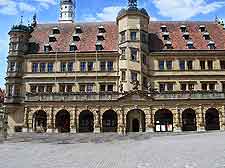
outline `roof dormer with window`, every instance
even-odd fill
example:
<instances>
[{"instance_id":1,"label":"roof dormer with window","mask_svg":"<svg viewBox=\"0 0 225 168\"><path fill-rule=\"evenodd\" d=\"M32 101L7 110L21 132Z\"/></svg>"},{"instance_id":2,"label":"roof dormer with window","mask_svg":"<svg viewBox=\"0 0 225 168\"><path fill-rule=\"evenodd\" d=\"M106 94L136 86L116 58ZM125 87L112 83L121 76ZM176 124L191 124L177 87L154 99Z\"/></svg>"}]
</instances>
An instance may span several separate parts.
<instances>
[{"instance_id":1,"label":"roof dormer with window","mask_svg":"<svg viewBox=\"0 0 225 168\"><path fill-rule=\"evenodd\" d=\"M167 32L167 26L166 25L162 25L160 29L161 29L161 32Z\"/></svg>"}]
</instances>

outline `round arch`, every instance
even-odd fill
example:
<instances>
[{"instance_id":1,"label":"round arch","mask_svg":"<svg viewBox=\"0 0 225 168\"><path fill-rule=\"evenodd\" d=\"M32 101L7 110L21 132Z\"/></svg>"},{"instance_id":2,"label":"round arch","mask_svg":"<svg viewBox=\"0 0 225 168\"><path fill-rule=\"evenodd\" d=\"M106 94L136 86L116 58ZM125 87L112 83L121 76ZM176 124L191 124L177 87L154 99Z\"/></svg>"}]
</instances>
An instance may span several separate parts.
<instances>
[{"instance_id":1,"label":"round arch","mask_svg":"<svg viewBox=\"0 0 225 168\"><path fill-rule=\"evenodd\" d=\"M83 133L84 132L93 132L94 130L94 116L92 112L88 110L85 110L81 112L79 116L79 132Z\"/></svg>"},{"instance_id":2,"label":"round arch","mask_svg":"<svg viewBox=\"0 0 225 168\"><path fill-rule=\"evenodd\" d=\"M196 112L192 109L191 108L184 110L182 113L182 130L185 131L195 131L197 130L196 117Z\"/></svg>"},{"instance_id":3,"label":"round arch","mask_svg":"<svg viewBox=\"0 0 225 168\"><path fill-rule=\"evenodd\" d=\"M126 118L126 131L129 132L145 132L145 115L144 111L143 111L139 109L134 109L132 110L131 110L127 113Z\"/></svg>"},{"instance_id":4,"label":"round arch","mask_svg":"<svg viewBox=\"0 0 225 168\"><path fill-rule=\"evenodd\" d=\"M211 108L207 110L205 114L205 129L208 130L220 130L220 125L219 112L218 110L214 108Z\"/></svg>"},{"instance_id":5,"label":"round arch","mask_svg":"<svg viewBox=\"0 0 225 168\"><path fill-rule=\"evenodd\" d=\"M55 126L58 131L58 132L62 133L66 133L70 132L70 114L69 112L65 110L63 110L59 111L56 115L56 117Z\"/></svg>"},{"instance_id":6,"label":"round arch","mask_svg":"<svg viewBox=\"0 0 225 168\"><path fill-rule=\"evenodd\" d=\"M172 132L173 130L173 115L171 111L167 109L161 109L157 111L154 116L155 126L155 131L158 132Z\"/></svg>"},{"instance_id":7,"label":"round arch","mask_svg":"<svg viewBox=\"0 0 225 168\"><path fill-rule=\"evenodd\" d=\"M113 110L107 110L107 111L103 113L102 120L102 131L105 132L117 132L117 121L118 123L117 113Z\"/></svg>"},{"instance_id":8,"label":"round arch","mask_svg":"<svg viewBox=\"0 0 225 168\"><path fill-rule=\"evenodd\" d=\"M36 132L46 132L47 130L47 113L45 111L41 110L38 111L33 114L33 122L32 127L33 125L33 131Z\"/></svg>"}]
</instances>

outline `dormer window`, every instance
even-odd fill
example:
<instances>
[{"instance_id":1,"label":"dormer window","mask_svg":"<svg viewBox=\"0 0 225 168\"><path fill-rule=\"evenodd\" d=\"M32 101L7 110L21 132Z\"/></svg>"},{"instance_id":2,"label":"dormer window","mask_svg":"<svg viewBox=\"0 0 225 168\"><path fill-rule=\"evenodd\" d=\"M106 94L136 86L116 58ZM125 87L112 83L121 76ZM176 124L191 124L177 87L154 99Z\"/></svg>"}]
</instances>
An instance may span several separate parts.
<instances>
[{"instance_id":1,"label":"dormer window","mask_svg":"<svg viewBox=\"0 0 225 168\"><path fill-rule=\"evenodd\" d=\"M164 32L162 36L163 36L164 40L169 40L169 32Z\"/></svg>"},{"instance_id":2,"label":"dormer window","mask_svg":"<svg viewBox=\"0 0 225 168\"><path fill-rule=\"evenodd\" d=\"M70 51L73 52L77 50L77 47L75 43L71 43L73 44L70 44Z\"/></svg>"},{"instance_id":3,"label":"dormer window","mask_svg":"<svg viewBox=\"0 0 225 168\"><path fill-rule=\"evenodd\" d=\"M56 40L56 39L55 35L49 35L49 42L55 42Z\"/></svg>"},{"instance_id":4,"label":"dormer window","mask_svg":"<svg viewBox=\"0 0 225 168\"><path fill-rule=\"evenodd\" d=\"M205 32L206 30L206 26L205 25L201 25L200 24L199 29L201 32Z\"/></svg>"},{"instance_id":5,"label":"dormer window","mask_svg":"<svg viewBox=\"0 0 225 168\"><path fill-rule=\"evenodd\" d=\"M79 34L74 34L73 37L73 41L80 41L80 37Z\"/></svg>"},{"instance_id":6,"label":"dormer window","mask_svg":"<svg viewBox=\"0 0 225 168\"><path fill-rule=\"evenodd\" d=\"M194 49L193 42L194 41L188 41L187 44L187 48L190 49Z\"/></svg>"},{"instance_id":7,"label":"dormer window","mask_svg":"<svg viewBox=\"0 0 225 168\"><path fill-rule=\"evenodd\" d=\"M215 46L215 42L211 41L209 41L208 46L209 49L215 49L216 47Z\"/></svg>"},{"instance_id":8,"label":"dormer window","mask_svg":"<svg viewBox=\"0 0 225 168\"><path fill-rule=\"evenodd\" d=\"M210 36L208 32L204 32L203 35L203 36L205 39L206 40L210 40Z\"/></svg>"},{"instance_id":9,"label":"dormer window","mask_svg":"<svg viewBox=\"0 0 225 168\"><path fill-rule=\"evenodd\" d=\"M183 32L183 33L187 31L187 29L186 25L181 25L180 28L181 32Z\"/></svg>"},{"instance_id":10,"label":"dormer window","mask_svg":"<svg viewBox=\"0 0 225 168\"><path fill-rule=\"evenodd\" d=\"M162 25L161 28L162 33L163 32L167 32L167 26L166 25Z\"/></svg>"},{"instance_id":11,"label":"dormer window","mask_svg":"<svg viewBox=\"0 0 225 168\"><path fill-rule=\"evenodd\" d=\"M189 32L184 32L183 36L185 40L189 40Z\"/></svg>"},{"instance_id":12,"label":"dormer window","mask_svg":"<svg viewBox=\"0 0 225 168\"><path fill-rule=\"evenodd\" d=\"M75 30L76 28L76 34L78 34L82 33L82 30L80 26L76 26Z\"/></svg>"},{"instance_id":13,"label":"dormer window","mask_svg":"<svg viewBox=\"0 0 225 168\"><path fill-rule=\"evenodd\" d=\"M60 29L59 31L58 27L55 27L51 30L53 30L53 34L60 34Z\"/></svg>"},{"instance_id":14,"label":"dormer window","mask_svg":"<svg viewBox=\"0 0 225 168\"><path fill-rule=\"evenodd\" d=\"M96 50L99 51L103 49L102 43L98 42L96 42Z\"/></svg>"},{"instance_id":15,"label":"dormer window","mask_svg":"<svg viewBox=\"0 0 225 168\"><path fill-rule=\"evenodd\" d=\"M44 52L47 53L51 51L52 49L50 45L51 44L45 44L44 47Z\"/></svg>"},{"instance_id":16,"label":"dormer window","mask_svg":"<svg viewBox=\"0 0 225 168\"><path fill-rule=\"evenodd\" d=\"M106 32L104 26L100 26L98 27L99 33L105 33Z\"/></svg>"},{"instance_id":17,"label":"dormer window","mask_svg":"<svg viewBox=\"0 0 225 168\"><path fill-rule=\"evenodd\" d=\"M103 41L104 39L104 37L103 33L98 33L97 38L98 41Z\"/></svg>"},{"instance_id":18,"label":"dormer window","mask_svg":"<svg viewBox=\"0 0 225 168\"><path fill-rule=\"evenodd\" d=\"M172 42L171 41L168 41L165 43L166 49L172 49Z\"/></svg>"}]
</instances>

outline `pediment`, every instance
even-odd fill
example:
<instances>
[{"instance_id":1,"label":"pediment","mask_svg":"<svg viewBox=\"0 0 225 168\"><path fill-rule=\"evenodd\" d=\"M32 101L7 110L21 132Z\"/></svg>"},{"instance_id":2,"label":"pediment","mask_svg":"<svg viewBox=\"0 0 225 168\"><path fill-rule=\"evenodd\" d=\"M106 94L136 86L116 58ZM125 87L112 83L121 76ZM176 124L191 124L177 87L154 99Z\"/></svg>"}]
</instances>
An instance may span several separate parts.
<instances>
[{"instance_id":1,"label":"pediment","mask_svg":"<svg viewBox=\"0 0 225 168\"><path fill-rule=\"evenodd\" d=\"M137 92L129 92L124 94L124 96L120 97L120 99L118 100L123 101L148 101L153 99L149 96L148 95L147 93L139 91L135 91Z\"/></svg>"}]
</instances>

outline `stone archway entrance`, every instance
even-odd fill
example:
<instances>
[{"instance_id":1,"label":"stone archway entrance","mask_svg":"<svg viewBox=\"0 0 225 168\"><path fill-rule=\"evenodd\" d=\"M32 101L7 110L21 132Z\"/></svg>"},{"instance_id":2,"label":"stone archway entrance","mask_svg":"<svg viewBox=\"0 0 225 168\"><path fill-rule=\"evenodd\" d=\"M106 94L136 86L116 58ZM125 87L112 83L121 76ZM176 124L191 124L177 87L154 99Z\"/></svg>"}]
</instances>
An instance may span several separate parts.
<instances>
[{"instance_id":1,"label":"stone archway entrance","mask_svg":"<svg viewBox=\"0 0 225 168\"><path fill-rule=\"evenodd\" d=\"M33 116L33 131L36 132L46 132L47 130L47 115L45 111L41 110L40 110L36 112L35 112Z\"/></svg>"},{"instance_id":2,"label":"stone archway entrance","mask_svg":"<svg viewBox=\"0 0 225 168\"><path fill-rule=\"evenodd\" d=\"M94 130L94 117L93 113L87 110L83 111L82 111L79 116L79 132L82 133L89 132L93 132Z\"/></svg>"},{"instance_id":3,"label":"stone archway entrance","mask_svg":"<svg viewBox=\"0 0 225 168\"><path fill-rule=\"evenodd\" d=\"M102 131L105 132L117 132L117 116L116 112L112 110L109 110L105 112L102 117Z\"/></svg>"},{"instance_id":4,"label":"stone archway entrance","mask_svg":"<svg viewBox=\"0 0 225 168\"><path fill-rule=\"evenodd\" d=\"M220 130L220 125L219 114L218 110L214 108L211 108L207 110L205 116L205 125L206 123L205 128L207 130Z\"/></svg>"},{"instance_id":5,"label":"stone archway entrance","mask_svg":"<svg viewBox=\"0 0 225 168\"><path fill-rule=\"evenodd\" d=\"M183 111L182 116L182 130L185 131L195 131L197 130L196 119L196 114L194 110L192 109L187 109Z\"/></svg>"},{"instance_id":6,"label":"stone archway entrance","mask_svg":"<svg viewBox=\"0 0 225 168\"><path fill-rule=\"evenodd\" d=\"M65 133L70 132L70 116L69 112L65 110L63 110L59 111L56 115L56 121L55 125L57 130L58 130L59 133Z\"/></svg>"},{"instance_id":7,"label":"stone archway entrance","mask_svg":"<svg viewBox=\"0 0 225 168\"><path fill-rule=\"evenodd\" d=\"M155 131L158 132L172 132L173 130L173 115L171 111L167 109L160 109L162 110L158 110L155 114L154 119L155 117Z\"/></svg>"},{"instance_id":8,"label":"stone archway entrance","mask_svg":"<svg viewBox=\"0 0 225 168\"><path fill-rule=\"evenodd\" d=\"M127 113L126 120L126 131L129 132L145 132L145 114L142 110L138 109L133 109L135 110L132 110Z\"/></svg>"}]
</instances>

